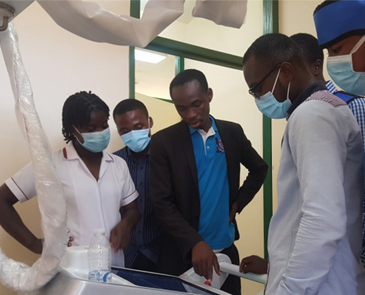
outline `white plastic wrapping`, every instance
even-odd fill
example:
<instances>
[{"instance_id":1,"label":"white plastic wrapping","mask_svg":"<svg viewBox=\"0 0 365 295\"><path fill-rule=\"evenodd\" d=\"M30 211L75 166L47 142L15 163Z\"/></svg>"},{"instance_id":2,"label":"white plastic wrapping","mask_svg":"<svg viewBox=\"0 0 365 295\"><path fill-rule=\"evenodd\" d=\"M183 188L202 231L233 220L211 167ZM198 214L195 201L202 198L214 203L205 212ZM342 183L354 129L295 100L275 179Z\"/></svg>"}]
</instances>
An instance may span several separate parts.
<instances>
[{"instance_id":1,"label":"white plastic wrapping","mask_svg":"<svg viewBox=\"0 0 365 295\"><path fill-rule=\"evenodd\" d=\"M242 25L244 23L247 11L247 0L197 0L196 5L193 11L192 15L195 17L200 17L205 18L211 20L217 24L236 28L240 28Z\"/></svg>"},{"instance_id":2,"label":"white plastic wrapping","mask_svg":"<svg viewBox=\"0 0 365 295\"><path fill-rule=\"evenodd\" d=\"M139 19L128 16L119 16L107 10L99 4L78 0L39 0L38 2L42 7L53 19L59 26L81 37L98 42L104 42L112 44L144 47L150 43L153 39L182 14L184 10L184 0L149 0L146 5L144 11L143 16Z\"/></svg>"},{"instance_id":3,"label":"white plastic wrapping","mask_svg":"<svg viewBox=\"0 0 365 295\"><path fill-rule=\"evenodd\" d=\"M98 4L79 0L38 0L38 2L57 24L67 30L79 36L93 41L110 43L111 44L144 47L147 45L167 27L183 14L185 0L149 0L146 5L141 19L137 19L129 16L119 16L107 10ZM193 16L204 18L211 20L218 24L237 28L241 27L245 19L247 7L247 0L197 0L196 5L193 12Z\"/></svg>"},{"instance_id":4,"label":"white plastic wrapping","mask_svg":"<svg viewBox=\"0 0 365 295\"><path fill-rule=\"evenodd\" d=\"M145 47L166 28L183 14L185 0L150 0L147 2L141 19L134 18L127 15L118 15L106 9L102 6L96 3L79 0L37 0L41 6L59 26L83 38L97 42L103 42L118 45ZM196 5L193 11L193 16L209 19L217 24L237 28L241 27L244 22L247 11L247 0L197 0ZM1 1L15 7L15 18L35 0L3 0Z\"/></svg>"},{"instance_id":5,"label":"white plastic wrapping","mask_svg":"<svg viewBox=\"0 0 365 295\"><path fill-rule=\"evenodd\" d=\"M66 207L61 184L58 179L52 161L51 150L46 136L43 130L34 105L31 85L23 65L18 45L17 34L11 22L8 29L0 34L0 43L10 80L15 101L15 109L19 125L27 142L31 157L35 173L36 187L40 211L42 219L42 227L44 238L43 252L40 258L30 267L22 263L17 262L6 257L0 248L0 277L3 284L19 291L32 291L36 290L44 285L58 272L60 261L63 256L67 246L68 238L68 230L66 224Z\"/></svg>"}]
</instances>

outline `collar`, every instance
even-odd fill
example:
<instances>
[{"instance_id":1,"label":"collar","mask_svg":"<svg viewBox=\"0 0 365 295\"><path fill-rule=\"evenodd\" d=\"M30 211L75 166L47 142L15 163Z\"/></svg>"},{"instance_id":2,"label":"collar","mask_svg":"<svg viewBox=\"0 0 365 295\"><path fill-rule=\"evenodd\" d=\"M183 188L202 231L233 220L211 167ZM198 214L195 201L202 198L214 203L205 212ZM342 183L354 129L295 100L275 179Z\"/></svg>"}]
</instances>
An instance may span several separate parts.
<instances>
[{"instance_id":1,"label":"collar","mask_svg":"<svg viewBox=\"0 0 365 295\"><path fill-rule=\"evenodd\" d=\"M67 146L63 148L62 152L65 159L68 160L74 160L78 159L81 160L81 159L77 153L76 148L75 150L74 146L72 142L67 145ZM107 162L113 162L114 160L111 155L104 151L103 152L102 161L104 160Z\"/></svg>"},{"instance_id":2,"label":"collar","mask_svg":"<svg viewBox=\"0 0 365 295\"><path fill-rule=\"evenodd\" d=\"M131 150L128 146L125 146L128 157L136 158L134 156L134 155ZM147 146L148 149L146 156L149 156L150 154L150 148L148 148L149 146ZM150 145L150 143L148 144Z\"/></svg>"},{"instance_id":3,"label":"collar","mask_svg":"<svg viewBox=\"0 0 365 295\"><path fill-rule=\"evenodd\" d=\"M214 119L211 115L209 117L211 121L212 126L210 128L207 133L209 133L209 130L213 129L215 133L219 131L218 130ZM190 134L192 134L199 131L200 130L202 129L194 128L193 128L189 125L187 125L189 129Z\"/></svg>"},{"instance_id":4,"label":"collar","mask_svg":"<svg viewBox=\"0 0 365 295\"><path fill-rule=\"evenodd\" d=\"M326 83L326 88L332 93L336 92L337 90L336 86L335 86L331 80L328 80Z\"/></svg>"},{"instance_id":5,"label":"collar","mask_svg":"<svg viewBox=\"0 0 365 295\"><path fill-rule=\"evenodd\" d=\"M295 100L290 107L287 112L286 119L288 120L290 116L299 105L303 102L310 96L314 93L321 90L327 90L327 89L323 82L317 81L316 81L306 88L297 96Z\"/></svg>"}]
</instances>

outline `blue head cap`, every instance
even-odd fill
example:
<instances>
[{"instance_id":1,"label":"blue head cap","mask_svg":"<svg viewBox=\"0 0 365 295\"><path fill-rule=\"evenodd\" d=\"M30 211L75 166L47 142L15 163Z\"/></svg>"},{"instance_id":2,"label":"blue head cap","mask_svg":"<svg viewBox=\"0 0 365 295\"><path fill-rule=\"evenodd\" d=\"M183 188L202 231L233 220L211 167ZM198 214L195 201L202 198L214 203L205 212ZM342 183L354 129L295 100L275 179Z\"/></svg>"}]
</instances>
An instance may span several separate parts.
<instances>
[{"instance_id":1,"label":"blue head cap","mask_svg":"<svg viewBox=\"0 0 365 295\"><path fill-rule=\"evenodd\" d=\"M320 4L314 11L314 20L319 44L321 48L327 48L347 37L355 35L365 35L365 0L347 0L329 1L327 0Z\"/></svg>"}]
</instances>

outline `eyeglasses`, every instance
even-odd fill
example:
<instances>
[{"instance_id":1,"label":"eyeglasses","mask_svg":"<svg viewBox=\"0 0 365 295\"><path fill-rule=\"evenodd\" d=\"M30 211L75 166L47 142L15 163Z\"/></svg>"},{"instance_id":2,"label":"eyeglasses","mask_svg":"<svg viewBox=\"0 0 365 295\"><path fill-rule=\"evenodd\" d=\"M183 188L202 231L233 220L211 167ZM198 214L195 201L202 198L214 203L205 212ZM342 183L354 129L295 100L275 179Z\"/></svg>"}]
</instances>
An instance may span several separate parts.
<instances>
[{"instance_id":1,"label":"eyeglasses","mask_svg":"<svg viewBox=\"0 0 365 295\"><path fill-rule=\"evenodd\" d=\"M273 69L269 71L269 73L262 78L256 85L252 87L248 90L249 94L253 96L256 99L260 99L260 97L255 91L259 85L263 83L267 77L269 77L270 74L275 70L281 66L281 62L280 64L276 65Z\"/></svg>"}]
</instances>

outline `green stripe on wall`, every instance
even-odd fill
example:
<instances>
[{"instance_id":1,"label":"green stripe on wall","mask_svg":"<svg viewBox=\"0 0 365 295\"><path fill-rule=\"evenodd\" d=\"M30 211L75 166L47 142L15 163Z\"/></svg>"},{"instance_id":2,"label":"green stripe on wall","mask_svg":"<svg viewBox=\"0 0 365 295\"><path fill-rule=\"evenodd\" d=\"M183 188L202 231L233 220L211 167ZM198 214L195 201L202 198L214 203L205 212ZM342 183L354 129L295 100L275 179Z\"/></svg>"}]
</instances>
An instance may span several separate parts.
<instances>
[{"instance_id":1,"label":"green stripe on wall","mask_svg":"<svg viewBox=\"0 0 365 295\"><path fill-rule=\"evenodd\" d=\"M131 46L129 48L129 98L135 98L135 48ZM130 3L130 16L137 18L140 18L140 0L131 0Z\"/></svg>"},{"instance_id":2,"label":"green stripe on wall","mask_svg":"<svg viewBox=\"0 0 365 295\"><path fill-rule=\"evenodd\" d=\"M266 162L269 166L267 177L264 183L263 189L264 197L264 206L263 210L264 218L264 255L267 260L268 256L267 245L268 239L268 235L269 225L273 212L273 197L272 174L272 130L271 119L263 115L263 157ZM263 34L272 33L277 33L279 28L278 17L278 0L263 0Z\"/></svg>"}]
</instances>

